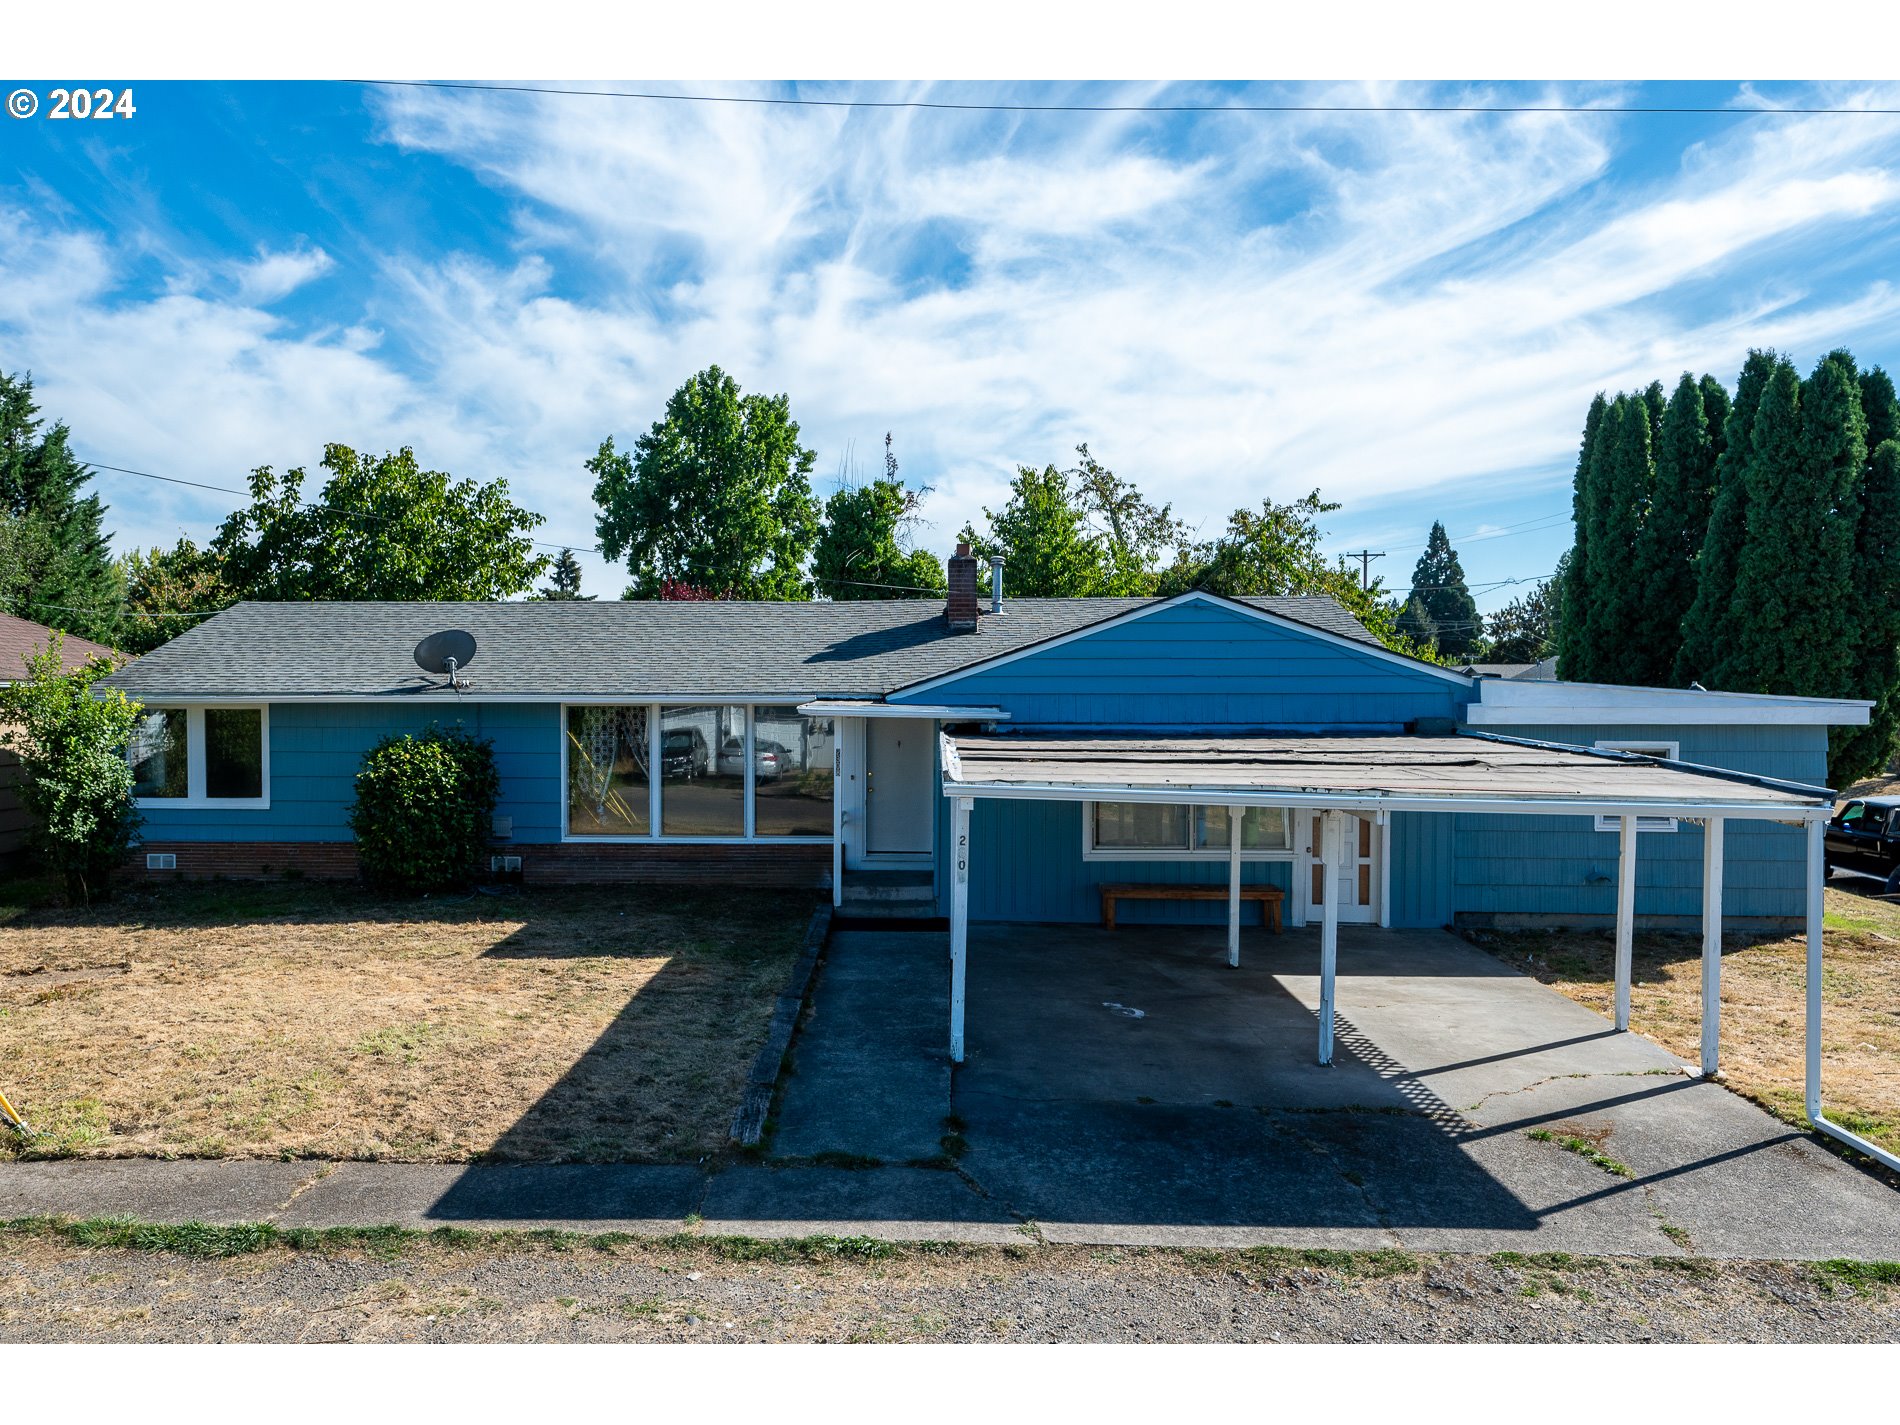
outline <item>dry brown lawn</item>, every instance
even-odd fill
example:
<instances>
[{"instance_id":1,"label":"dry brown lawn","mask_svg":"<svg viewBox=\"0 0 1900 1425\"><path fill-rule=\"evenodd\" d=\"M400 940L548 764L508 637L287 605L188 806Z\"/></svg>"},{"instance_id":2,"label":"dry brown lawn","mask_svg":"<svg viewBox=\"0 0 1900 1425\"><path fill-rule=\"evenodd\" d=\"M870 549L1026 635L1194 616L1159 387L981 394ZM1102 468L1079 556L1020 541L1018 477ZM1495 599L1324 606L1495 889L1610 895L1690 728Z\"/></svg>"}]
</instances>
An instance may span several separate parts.
<instances>
[{"instance_id":1,"label":"dry brown lawn","mask_svg":"<svg viewBox=\"0 0 1900 1425\"><path fill-rule=\"evenodd\" d=\"M1879 883L1842 878L1826 891L1823 1058L1824 1103L1829 1119L1887 1147L1900 1150L1900 906L1878 896ZM1721 1068L1728 1085L1792 1125L1805 1126L1805 938L1798 935L1775 940L1727 937L1723 956ZM1700 944L1693 934L1638 934L1634 944L1631 1027L1693 1064L1700 1055ZM1613 940L1608 931L1546 932L1471 932L1471 938L1510 964L1608 1017L1613 1009Z\"/></svg>"},{"instance_id":2,"label":"dry brown lawn","mask_svg":"<svg viewBox=\"0 0 1900 1425\"><path fill-rule=\"evenodd\" d=\"M347 887L220 885L140 891L94 911L16 908L0 927L0 1086L42 1137L27 1145L0 1131L0 1156L309 1156L424 1161L473 1159L628 1161L688 1160L720 1146L813 904L800 895L648 889L529 891L516 896L388 902Z\"/></svg>"}]
</instances>

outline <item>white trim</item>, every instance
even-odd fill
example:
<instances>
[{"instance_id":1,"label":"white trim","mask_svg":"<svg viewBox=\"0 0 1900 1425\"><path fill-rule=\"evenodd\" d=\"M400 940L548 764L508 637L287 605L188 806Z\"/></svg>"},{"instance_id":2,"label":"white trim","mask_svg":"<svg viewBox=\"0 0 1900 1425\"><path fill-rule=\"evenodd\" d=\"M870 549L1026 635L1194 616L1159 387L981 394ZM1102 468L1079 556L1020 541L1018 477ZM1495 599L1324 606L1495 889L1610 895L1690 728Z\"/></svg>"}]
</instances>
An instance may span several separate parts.
<instances>
[{"instance_id":1,"label":"white trim","mask_svg":"<svg viewBox=\"0 0 1900 1425\"><path fill-rule=\"evenodd\" d=\"M1397 653L1276 614L1241 601L1194 590L1099 620L1084 627L1006 652L900 688L886 695L888 700L926 693L967 678L1092 636L1106 630L1193 602L1205 603L1251 617L1285 631L1303 635L1376 659L1440 678L1466 688L1478 681L1470 676Z\"/></svg>"},{"instance_id":2,"label":"white trim","mask_svg":"<svg viewBox=\"0 0 1900 1425\"><path fill-rule=\"evenodd\" d=\"M1508 725L1550 726L1596 724L1699 725L1757 725L1764 724L1842 726L1866 726L1872 704L1868 701L1597 684L1486 679L1480 680L1477 700L1465 709L1465 721L1469 726Z\"/></svg>"},{"instance_id":3,"label":"white trim","mask_svg":"<svg viewBox=\"0 0 1900 1425\"><path fill-rule=\"evenodd\" d=\"M1680 762L1681 745L1679 741L1645 740L1597 740L1593 745L1595 749L1633 753L1649 756L1659 756L1661 761ZM1679 827L1678 818L1651 815L1637 817L1637 833L1676 833ZM1595 819L1595 829L1600 832L1621 832L1620 817L1598 815ZM1659 755L1650 749L1663 749Z\"/></svg>"},{"instance_id":4,"label":"white trim","mask_svg":"<svg viewBox=\"0 0 1900 1425\"><path fill-rule=\"evenodd\" d=\"M799 704L798 712L814 716L880 718L929 718L950 721L998 722L1010 720L1011 714L1005 709L986 706L961 706L921 704L908 705L856 700L833 700L818 698Z\"/></svg>"},{"instance_id":5,"label":"white trim","mask_svg":"<svg viewBox=\"0 0 1900 1425\"><path fill-rule=\"evenodd\" d=\"M135 805L141 810L205 810L268 811L271 805L270 704L252 701L214 704L221 710L255 708L260 714L260 783L263 795L253 798L213 798L205 794L206 772L205 736L203 720L207 705L190 703L183 700L166 700L139 704L146 714L182 709L187 715L187 795L181 798L149 796L135 798Z\"/></svg>"},{"instance_id":6,"label":"white trim","mask_svg":"<svg viewBox=\"0 0 1900 1425\"><path fill-rule=\"evenodd\" d=\"M1384 808L1391 810L1576 816L1602 813L1640 815L1664 812L1690 819L1716 814L1731 818L1800 824L1832 817L1832 804L1692 801L1677 799L1628 800L1574 799L1497 796L1454 796L1404 793L1327 791L1318 793L1294 793L1283 790L1253 792L1232 788L1111 788L1051 783L976 783L945 780L942 787L943 796L1001 800L1083 801L1216 802L1325 809Z\"/></svg>"},{"instance_id":7,"label":"white trim","mask_svg":"<svg viewBox=\"0 0 1900 1425\"><path fill-rule=\"evenodd\" d=\"M1189 812L1188 825L1189 845L1178 848L1105 848L1094 845L1094 808L1098 803L1126 800L1118 796L1098 796L1083 803L1082 828L1082 859L1086 861L1119 862L1169 861L1226 863L1230 858L1230 848L1192 846L1194 814L1197 809L1230 810L1236 805L1230 799L1219 803L1208 801L1169 803L1183 806ZM1288 863L1294 860L1293 837L1294 820L1290 809L1282 807L1289 845L1283 849L1242 849L1240 859L1247 862Z\"/></svg>"}]
</instances>

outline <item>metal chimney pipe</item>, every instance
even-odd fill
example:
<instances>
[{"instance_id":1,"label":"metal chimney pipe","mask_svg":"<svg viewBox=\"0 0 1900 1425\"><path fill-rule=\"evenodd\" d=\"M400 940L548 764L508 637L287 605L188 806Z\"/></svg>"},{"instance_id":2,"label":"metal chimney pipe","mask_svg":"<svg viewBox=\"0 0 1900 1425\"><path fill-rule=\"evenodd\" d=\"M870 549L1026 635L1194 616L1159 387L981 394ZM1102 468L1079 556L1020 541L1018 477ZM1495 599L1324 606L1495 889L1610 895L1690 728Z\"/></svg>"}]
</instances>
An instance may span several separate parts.
<instances>
[{"instance_id":1,"label":"metal chimney pipe","mask_svg":"<svg viewBox=\"0 0 1900 1425\"><path fill-rule=\"evenodd\" d=\"M1003 573L1005 561L1003 554L997 553L991 556L992 593L991 616L998 616L1004 614L1003 589Z\"/></svg>"}]
</instances>

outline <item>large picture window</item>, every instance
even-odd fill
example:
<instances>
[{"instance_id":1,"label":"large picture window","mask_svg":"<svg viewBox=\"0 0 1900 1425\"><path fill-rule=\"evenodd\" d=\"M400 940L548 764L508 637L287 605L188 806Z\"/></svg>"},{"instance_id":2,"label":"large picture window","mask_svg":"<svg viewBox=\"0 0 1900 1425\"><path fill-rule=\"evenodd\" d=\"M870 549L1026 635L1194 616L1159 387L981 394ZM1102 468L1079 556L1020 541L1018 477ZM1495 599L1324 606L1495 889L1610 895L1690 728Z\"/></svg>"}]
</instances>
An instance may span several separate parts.
<instances>
[{"instance_id":1,"label":"large picture window","mask_svg":"<svg viewBox=\"0 0 1900 1425\"><path fill-rule=\"evenodd\" d=\"M269 802L268 712L263 706L222 707L146 707L126 751L133 769L135 798L155 806L222 806L264 808Z\"/></svg>"},{"instance_id":2,"label":"large picture window","mask_svg":"<svg viewBox=\"0 0 1900 1425\"><path fill-rule=\"evenodd\" d=\"M1229 812L1226 806L1099 802L1085 804L1085 856L1094 859L1226 859L1229 854ZM1254 806L1242 811L1241 852L1243 859L1286 860L1291 858L1290 818L1285 808Z\"/></svg>"},{"instance_id":3,"label":"large picture window","mask_svg":"<svg viewBox=\"0 0 1900 1425\"><path fill-rule=\"evenodd\" d=\"M596 706L569 708L566 716L569 832L579 835L645 835L650 829L649 725L646 705L626 707Z\"/></svg>"},{"instance_id":4,"label":"large picture window","mask_svg":"<svg viewBox=\"0 0 1900 1425\"><path fill-rule=\"evenodd\" d=\"M567 793L566 835L574 838L734 840L773 838L830 839L834 824L835 723L829 718L803 716L794 705L699 704L575 705L564 709L564 752Z\"/></svg>"}]
</instances>

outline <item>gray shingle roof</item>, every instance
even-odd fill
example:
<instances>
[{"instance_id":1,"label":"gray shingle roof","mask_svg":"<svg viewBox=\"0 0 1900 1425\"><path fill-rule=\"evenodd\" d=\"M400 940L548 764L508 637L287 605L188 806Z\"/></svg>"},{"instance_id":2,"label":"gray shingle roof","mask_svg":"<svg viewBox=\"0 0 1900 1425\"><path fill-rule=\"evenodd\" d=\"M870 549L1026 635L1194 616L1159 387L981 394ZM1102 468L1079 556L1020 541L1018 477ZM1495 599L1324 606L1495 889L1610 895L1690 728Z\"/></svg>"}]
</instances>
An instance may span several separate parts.
<instances>
[{"instance_id":1,"label":"gray shingle roof","mask_svg":"<svg viewBox=\"0 0 1900 1425\"><path fill-rule=\"evenodd\" d=\"M1012 599L1003 618L984 617L976 635L949 633L940 602L926 600L807 603L605 601L453 603L239 603L103 680L137 698L257 698L295 700L372 696L406 700L451 700L458 696L415 667L412 650L421 638L447 628L467 629L479 645L468 671L477 697L609 696L630 698L704 695L715 698L839 696L873 697L1154 603L1138 598L1070 599ZM1244 601L1288 619L1375 646L1377 641L1340 605L1325 597L1259 597Z\"/></svg>"}]
</instances>

